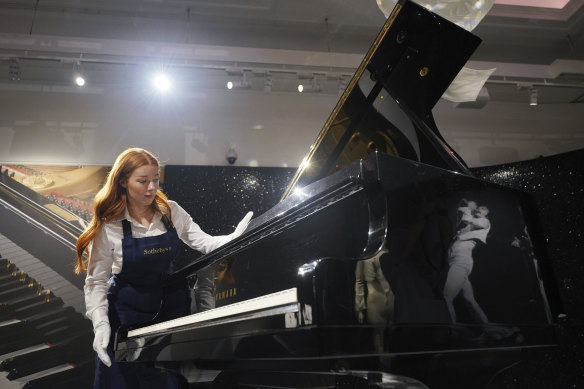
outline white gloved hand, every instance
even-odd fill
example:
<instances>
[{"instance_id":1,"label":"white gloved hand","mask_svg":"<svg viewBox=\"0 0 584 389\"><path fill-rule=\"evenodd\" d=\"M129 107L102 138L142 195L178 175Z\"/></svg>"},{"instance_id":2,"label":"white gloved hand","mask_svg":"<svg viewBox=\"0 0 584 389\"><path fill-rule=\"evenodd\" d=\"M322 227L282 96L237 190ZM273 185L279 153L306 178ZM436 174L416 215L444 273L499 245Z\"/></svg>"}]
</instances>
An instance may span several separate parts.
<instances>
[{"instance_id":1,"label":"white gloved hand","mask_svg":"<svg viewBox=\"0 0 584 389\"><path fill-rule=\"evenodd\" d=\"M111 362L110 358L107 353L107 348L109 343L111 331L110 328L109 323L105 322L98 325L94 330L95 334L93 344L93 348L96 352L99 358L107 367L111 367Z\"/></svg>"},{"instance_id":2,"label":"white gloved hand","mask_svg":"<svg viewBox=\"0 0 584 389\"><path fill-rule=\"evenodd\" d=\"M232 234L232 238L234 239L238 237L244 233L250 221L253 216L253 211L252 213L251 211L246 214L244 218L240 221L235 230Z\"/></svg>"}]
</instances>

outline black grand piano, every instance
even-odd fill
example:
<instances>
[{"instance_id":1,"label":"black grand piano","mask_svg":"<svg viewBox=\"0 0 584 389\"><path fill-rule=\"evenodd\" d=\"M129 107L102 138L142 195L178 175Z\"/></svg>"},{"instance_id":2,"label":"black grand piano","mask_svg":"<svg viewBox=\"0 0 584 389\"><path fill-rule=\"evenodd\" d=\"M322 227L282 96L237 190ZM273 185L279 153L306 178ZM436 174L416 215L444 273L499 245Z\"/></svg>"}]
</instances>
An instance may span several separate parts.
<instances>
[{"instance_id":1,"label":"black grand piano","mask_svg":"<svg viewBox=\"0 0 584 389\"><path fill-rule=\"evenodd\" d=\"M434 123L431 110L480 42L476 36L411 2L399 1L355 74L278 205L254 219L243 236L175 271L171 278L195 277L199 272L213 272L216 287L215 308L176 319L117 331L115 349L117 361L150 361L162 365L178 365L191 382L213 382L212 387L274 387L487 388L499 372L517 362L528 349L555 346L554 318L559 310L550 292L553 288L543 248L538 246L538 224L530 198L526 194L474 178L464 163L444 141Z\"/></svg>"}]
</instances>

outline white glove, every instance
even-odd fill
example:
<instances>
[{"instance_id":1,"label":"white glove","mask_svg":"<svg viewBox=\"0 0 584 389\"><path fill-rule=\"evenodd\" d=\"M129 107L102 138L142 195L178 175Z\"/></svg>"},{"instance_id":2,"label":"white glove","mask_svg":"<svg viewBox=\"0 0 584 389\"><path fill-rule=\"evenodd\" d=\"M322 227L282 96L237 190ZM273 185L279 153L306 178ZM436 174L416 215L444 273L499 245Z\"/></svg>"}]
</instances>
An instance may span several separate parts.
<instances>
[{"instance_id":1,"label":"white glove","mask_svg":"<svg viewBox=\"0 0 584 389\"><path fill-rule=\"evenodd\" d=\"M232 239L234 239L238 237L244 233L250 221L253 216L253 211L252 213L251 211L246 214L244 218L240 221L235 230L232 234Z\"/></svg>"},{"instance_id":2,"label":"white glove","mask_svg":"<svg viewBox=\"0 0 584 389\"><path fill-rule=\"evenodd\" d=\"M93 344L93 348L96 352L99 358L107 367L111 367L111 362L110 358L107 353L107 348L109 343L111 331L110 328L109 323L103 322L97 326L94 330L95 334Z\"/></svg>"}]
</instances>

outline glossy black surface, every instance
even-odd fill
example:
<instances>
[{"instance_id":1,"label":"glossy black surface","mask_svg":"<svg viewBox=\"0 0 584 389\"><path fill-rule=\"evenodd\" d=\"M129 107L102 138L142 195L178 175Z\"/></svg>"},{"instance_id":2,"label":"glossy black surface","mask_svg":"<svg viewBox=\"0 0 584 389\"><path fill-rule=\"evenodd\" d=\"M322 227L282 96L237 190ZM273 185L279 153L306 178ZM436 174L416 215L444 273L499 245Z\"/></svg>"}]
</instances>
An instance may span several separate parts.
<instances>
[{"instance_id":1,"label":"glossy black surface","mask_svg":"<svg viewBox=\"0 0 584 389\"><path fill-rule=\"evenodd\" d=\"M536 240L546 251L549 258L549 270L557 286L561 300L561 311L567 315L558 321L559 348L535 350L524 353L522 362L504 372L493 383L492 387L496 389L529 388L577 388L584 387L584 281L584 263L582 254L584 230L584 149L567 153L510 164L472 169L475 174L485 180L504 185L527 193L533 198L536 209L532 215L537 218L540 232Z\"/></svg>"},{"instance_id":2,"label":"glossy black surface","mask_svg":"<svg viewBox=\"0 0 584 389\"><path fill-rule=\"evenodd\" d=\"M431 354L460 350L487 350L492 356L497 348L505 352L526 347L554 345L556 340L550 321L542 287L536 274L536 262L541 259L536 251L524 252L510 244L514 237L528 228L522 215L525 197L521 193L460 174L403 159L379 154L348 167L345 180L338 179L345 171L339 171L334 179L314 183L310 190L317 194L303 210L303 203L291 202L292 215L280 205L281 217L272 221L274 232L257 238L254 228L239 239L203 258L210 258L216 281L216 305L221 306L293 287L297 287L300 306L296 327L286 328L284 316L274 316L231 322L189 326L144 336L145 343L139 359L160 361L195 360L210 368L254 368L288 361L288 369L313 370L315 358L331 367L340 360L354 369L373 354L378 357L379 369L386 362L416 353ZM461 198L471 198L480 203L488 205L492 212L493 233L485 248L476 254L472 280L477 298L489 318L489 324L479 325L465 311L464 303L455 301L459 322L452 323L441 293L448 267L444 251L452 240L457 218L456 209ZM367 295L366 316L358 316L357 285L357 265L378 260L381 269L377 276L387 279L394 302L391 306L374 304L372 292ZM384 220L384 239L379 252L367 250L372 221L380 217ZM383 207L370 206L379 193L383 194ZM348 182L348 185L333 186L336 190L326 191L326 183ZM119 346L118 357L122 358L125 352L123 343ZM488 367L488 363L474 366L479 370ZM361 172L355 176L355 166L359 166ZM384 371L397 372L388 366ZM373 252L364 258L363 252Z\"/></svg>"},{"instance_id":3,"label":"glossy black surface","mask_svg":"<svg viewBox=\"0 0 584 389\"><path fill-rule=\"evenodd\" d=\"M469 173L464 164L444 141L435 125L431 110L481 41L478 37L412 2L399 1L378 35L298 170L287 190L286 195L334 172L374 151L380 152L464 173Z\"/></svg>"},{"instance_id":4,"label":"glossy black surface","mask_svg":"<svg viewBox=\"0 0 584 389\"><path fill-rule=\"evenodd\" d=\"M584 224L579 222L584 216L584 149L576 152L505 165L471 169L477 177L513 188L529 194L534 199L540 234L535 238L547 253L561 294L564 310L569 316L557 326L560 347L526 350L513 357L514 362L520 358L521 362L514 365L492 379L490 388L499 389L532 388L537 389L578 388L584 384L584 327L582 323L584 316L584 284L577 281L584 277L584 263L581 259L581 249ZM194 219L209 230L229 232L224 227L225 219L235 224L243 202L247 204L256 196L265 204L276 205L293 173L292 169L278 168L255 168L182 166L171 169L177 175L166 175L166 186L169 197L190 206L198 217ZM403 374L408 373L417 366L423 366L428 375L432 371L439 375L447 371L453 377L470 371L473 367L486 359L497 360L501 358L501 352L495 355L485 352L481 354L465 353L448 354L450 359L442 362L430 357L402 357L399 363L393 361L392 365ZM249 177L259 177L262 191L258 191L256 186L243 186L234 177ZM370 368L378 366L380 361L376 359L362 362ZM219 208L205 206L216 201L226 206ZM316 361L312 361L313 367L331 368L330 364L321 367ZM214 338L223 335L218 331L212 334ZM197 201L193 201L191 196L195 192ZM239 360L236 365L243 365L244 361ZM471 374L479 374L475 369ZM497 223L498 228L504 224Z\"/></svg>"}]
</instances>

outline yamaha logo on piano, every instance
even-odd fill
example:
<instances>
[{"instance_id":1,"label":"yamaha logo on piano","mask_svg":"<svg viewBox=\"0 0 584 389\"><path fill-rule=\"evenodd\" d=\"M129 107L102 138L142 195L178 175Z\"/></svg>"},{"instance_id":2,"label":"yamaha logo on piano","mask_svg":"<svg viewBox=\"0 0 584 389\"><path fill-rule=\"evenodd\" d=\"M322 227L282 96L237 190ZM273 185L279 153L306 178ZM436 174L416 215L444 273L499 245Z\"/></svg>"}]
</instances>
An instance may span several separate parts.
<instances>
[{"instance_id":1,"label":"yamaha logo on piano","mask_svg":"<svg viewBox=\"0 0 584 389\"><path fill-rule=\"evenodd\" d=\"M218 301L235 296L236 296L236 289L238 288L232 288L216 293L216 301Z\"/></svg>"}]
</instances>

